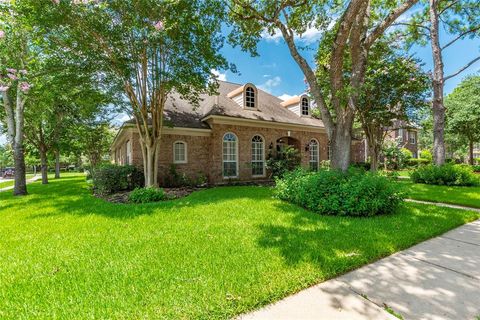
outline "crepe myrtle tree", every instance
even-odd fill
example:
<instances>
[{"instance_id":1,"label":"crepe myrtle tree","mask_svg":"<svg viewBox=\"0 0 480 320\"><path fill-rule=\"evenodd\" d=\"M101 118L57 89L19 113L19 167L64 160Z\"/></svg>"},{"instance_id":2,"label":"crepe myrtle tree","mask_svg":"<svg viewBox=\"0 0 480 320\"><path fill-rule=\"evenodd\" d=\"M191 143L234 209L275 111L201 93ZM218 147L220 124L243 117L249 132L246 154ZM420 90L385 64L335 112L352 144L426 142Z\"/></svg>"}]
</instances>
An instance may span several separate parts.
<instances>
[{"instance_id":1,"label":"crepe myrtle tree","mask_svg":"<svg viewBox=\"0 0 480 320\"><path fill-rule=\"evenodd\" d=\"M287 45L291 55L303 72L310 91L318 107L328 135L331 153L331 164L333 168L347 170L351 159L351 133L361 90L364 82L367 61L370 48L395 20L415 4L419 0L387 1L353 0L349 1L305 0L266 0L262 1L240 0L229 0L230 16L235 25L229 39L234 44L240 44L242 48L256 54L256 45L265 33L273 34L280 33ZM329 41L327 65L321 67L328 69L328 93L320 84L314 68L301 53L301 47L298 42L307 29L313 27L317 29L323 34L318 43L319 46ZM345 78L345 70L348 66L349 76Z\"/></svg>"},{"instance_id":2,"label":"crepe myrtle tree","mask_svg":"<svg viewBox=\"0 0 480 320\"><path fill-rule=\"evenodd\" d=\"M31 86L28 82L29 75L27 70L32 63L33 51L31 47L32 34L28 27L20 17L18 17L14 9L15 3L5 2L0 2L0 105L3 109L4 113L4 119L7 129L7 139L13 150L15 171L15 179L13 191L14 195L27 195L24 143L24 110L28 95Z\"/></svg>"},{"instance_id":3,"label":"crepe myrtle tree","mask_svg":"<svg viewBox=\"0 0 480 320\"><path fill-rule=\"evenodd\" d=\"M366 79L361 92L359 105L357 109L357 116L367 140L368 152L372 171L376 171L379 166L380 154L382 150L386 136L390 130L397 129L393 126L399 119L404 123L410 123L419 122L423 111L427 106L427 99L430 92L430 79L428 74L422 70L418 60L399 51L392 47L391 43L386 41L380 41L372 48L366 74Z\"/></svg>"},{"instance_id":4,"label":"crepe myrtle tree","mask_svg":"<svg viewBox=\"0 0 480 320\"><path fill-rule=\"evenodd\" d=\"M37 23L47 29L50 37L68 53L75 54L97 66L97 71L119 81L130 103L130 113L134 116L140 137L146 186L157 186L158 154L160 149L162 130L164 123L164 108L168 95L174 91L194 105L199 103L199 93L214 93L219 85L211 79L214 77L212 70L225 70L231 67L219 52L224 42L221 29L224 18L224 6L221 1L209 0L194 0L160 1L146 0L74 1L30 0L29 4L31 13L36 16Z\"/></svg>"}]
</instances>

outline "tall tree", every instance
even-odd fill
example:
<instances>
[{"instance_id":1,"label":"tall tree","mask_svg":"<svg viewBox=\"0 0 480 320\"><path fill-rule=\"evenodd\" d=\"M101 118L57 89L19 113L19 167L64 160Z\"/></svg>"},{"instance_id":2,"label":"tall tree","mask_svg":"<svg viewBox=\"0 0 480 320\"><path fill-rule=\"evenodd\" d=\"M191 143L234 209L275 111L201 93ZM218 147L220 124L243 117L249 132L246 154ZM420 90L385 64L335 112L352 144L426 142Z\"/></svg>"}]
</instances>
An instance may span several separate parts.
<instances>
[{"instance_id":1,"label":"tall tree","mask_svg":"<svg viewBox=\"0 0 480 320\"><path fill-rule=\"evenodd\" d=\"M280 32L288 47L291 55L303 72L312 94L319 109L328 134L331 152L331 163L334 168L346 170L350 163L351 134L356 108L358 107L360 91L365 79L365 74L370 48L395 20L417 2L417 0L378 2L367 0L355 0L334 2L323 0L310 1L272 0L261 1L239 0L230 0L230 6L234 29L230 37L231 41L256 55L256 44L264 32L274 33ZM296 40L312 25L324 33L320 45L326 41L331 41L328 45L328 64L324 67L328 70L329 92L325 92L319 82L314 69L302 55ZM332 37L324 36L330 33L331 23L335 24ZM345 78L345 69L349 70L349 76ZM350 66L346 65L348 59Z\"/></svg>"},{"instance_id":2,"label":"tall tree","mask_svg":"<svg viewBox=\"0 0 480 320\"><path fill-rule=\"evenodd\" d=\"M471 76L464 79L459 86L455 88L453 92L446 97L445 104L447 108L447 130L461 140L467 142L469 152L468 154L469 164L474 165L474 144L480 142L480 76Z\"/></svg>"},{"instance_id":3,"label":"tall tree","mask_svg":"<svg viewBox=\"0 0 480 320\"><path fill-rule=\"evenodd\" d=\"M456 71L449 75L445 75L445 62L443 57L446 50L452 50L453 46L463 39L480 36L480 3L476 0L430 0L422 2L423 7L407 21L400 24L407 27L406 32L409 38L421 44L430 44L432 51L433 68L432 81L433 96L432 101L433 137L433 156L435 164L440 165L444 164L445 160L445 116L446 110L444 104L444 85L446 81L460 74L474 64L475 62L480 61L480 53ZM441 41L441 29L449 39L446 41Z\"/></svg>"},{"instance_id":4,"label":"tall tree","mask_svg":"<svg viewBox=\"0 0 480 320\"><path fill-rule=\"evenodd\" d=\"M168 95L174 91L193 104L198 104L199 93L207 92L214 93L218 85L212 81L212 69L225 69L229 67L220 50L224 40L221 31L224 12L224 6L220 1L208 0L153 1L149 0L74 1L31 0L32 15L37 17L37 23L49 29L54 42L62 45L65 51L91 61L92 65L97 66L97 71L121 83L122 88L130 103L131 112L134 116L140 137L146 186L157 185L158 169L158 153L160 148L165 104Z\"/></svg>"},{"instance_id":5,"label":"tall tree","mask_svg":"<svg viewBox=\"0 0 480 320\"><path fill-rule=\"evenodd\" d=\"M1 1L0 6L0 93L2 99L0 101L5 111L5 120L7 128L7 138L12 147L14 154L15 172L14 195L27 195L24 144L24 110L28 95L30 85L27 81L34 62L34 57L37 53L33 47L32 40L34 36L33 31L23 17L19 15L16 10L17 2L13 1Z\"/></svg>"}]
</instances>

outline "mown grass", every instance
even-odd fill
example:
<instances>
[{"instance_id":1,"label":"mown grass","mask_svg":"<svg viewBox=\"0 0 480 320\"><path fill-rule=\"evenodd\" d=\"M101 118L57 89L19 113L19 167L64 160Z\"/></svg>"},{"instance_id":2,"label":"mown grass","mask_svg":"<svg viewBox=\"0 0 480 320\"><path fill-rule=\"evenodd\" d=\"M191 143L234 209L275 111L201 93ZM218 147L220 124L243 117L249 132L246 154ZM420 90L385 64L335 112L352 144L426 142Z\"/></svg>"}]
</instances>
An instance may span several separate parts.
<instances>
[{"instance_id":1,"label":"mown grass","mask_svg":"<svg viewBox=\"0 0 480 320\"><path fill-rule=\"evenodd\" d=\"M0 189L12 186L14 185L14 180L12 179L10 180L8 180L0 182ZM27 180L33 178L34 176L34 174L27 174L26 177Z\"/></svg>"},{"instance_id":2,"label":"mown grass","mask_svg":"<svg viewBox=\"0 0 480 320\"><path fill-rule=\"evenodd\" d=\"M440 202L478 208L480 208L480 187L455 187L421 184L417 184L407 181L402 181L402 183L405 187L405 191L408 197L413 199L436 202Z\"/></svg>"},{"instance_id":3,"label":"mown grass","mask_svg":"<svg viewBox=\"0 0 480 320\"><path fill-rule=\"evenodd\" d=\"M320 216L272 198L272 190L264 187L225 187L200 191L182 199L155 204L133 205L111 204L92 197L84 182L84 177L72 175L43 186L37 182L29 185L30 196L15 199L8 193L0 193L0 319L225 319L259 307L316 283L338 275L434 236L479 217L479 213L417 204L405 204L398 213L370 218L356 218Z\"/></svg>"}]
</instances>

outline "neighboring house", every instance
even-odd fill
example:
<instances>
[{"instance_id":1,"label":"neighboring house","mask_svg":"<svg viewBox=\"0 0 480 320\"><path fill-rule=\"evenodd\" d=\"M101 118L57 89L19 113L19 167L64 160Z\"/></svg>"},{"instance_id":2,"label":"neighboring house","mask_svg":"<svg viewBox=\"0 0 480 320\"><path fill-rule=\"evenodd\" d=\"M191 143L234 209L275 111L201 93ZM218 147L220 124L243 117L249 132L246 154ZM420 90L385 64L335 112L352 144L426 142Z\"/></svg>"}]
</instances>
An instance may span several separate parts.
<instances>
[{"instance_id":1,"label":"neighboring house","mask_svg":"<svg viewBox=\"0 0 480 320\"><path fill-rule=\"evenodd\" d=\"M306 94L284 101L255 87L250 83L243 85L219 81L218 95L202 95L200 105L196 108L175 94L171 95L166 102L165 111L166 124L163 131L158 163L160 183L165 183L172 165L179 174L184 174L191 178L205 176L211 184L219 184L231 181L248 181L269 179L265 164L268 157L282 150L285 146L290 145L297 149L301 156L301 163L303 167L318 168L320 161L328 159L328 141L325 129L322 121L311 116L312 102ZM111 147L112 160L118 164L129 164L143 166L139 138L134 119L123 124ZM363 153L360 158L365 159Z\"/></svg>"},{"instance_id":2,"label":"neighboring house","mask_svg":"<svg viewBox=\"0 0 480 320\"><path fill-rule=\"evenodd\" d=\"M416 126L409 124L404 121L395 121L391 128L388 128L389 132L387 135L387 139L396 140L401 148L405 148L411 151L414 159L419 157L418 150L418 129Z\"/></svg>"}]
</instances>

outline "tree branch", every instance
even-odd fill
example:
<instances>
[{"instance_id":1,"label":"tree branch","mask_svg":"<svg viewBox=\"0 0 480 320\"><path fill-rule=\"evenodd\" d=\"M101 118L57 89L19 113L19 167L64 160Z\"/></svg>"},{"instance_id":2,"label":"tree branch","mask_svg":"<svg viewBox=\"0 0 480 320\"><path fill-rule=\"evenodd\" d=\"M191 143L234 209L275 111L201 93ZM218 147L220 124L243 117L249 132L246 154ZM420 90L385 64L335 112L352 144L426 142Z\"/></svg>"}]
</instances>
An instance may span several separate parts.
<instances>
[{"instance_id":1,"label":"tree branch","mask_svg":"<svg viewBox=\"0 0 480 320\"><path fill-rule=\"evenodd\" d=\"M370 34L367 38L366 43L366 47L368 48L373 45L377 38L381 36L385 31L389 27L390 27L395 20L409 9L419 1L417 0L408 0L395 9L390 12L387 16Z\"/></svg>"},{"instance_id":2,"label":"tree branch","mask_svg":"<svg viewBox=\"0 0 480 320\"><path fill-rule=\"evenodd\" d=\"M443 50L451 45L468 34L476 31L480 30L480 26L478 26L462 33L459 35L454 39L442 47L441 50Z\"/></svg>"},{"instance_id":3,"label":"tree branch","mask_svg":"<svg viewBox=\"0 0 480 320\"><path fill-rule=\"evenodd\" d=\"M479 56L472 60L467 64L454 73L446 77L444 77L444 81L448 80L456 76L468 68L476 62L480 60L480 56Z\"/></svg>"}]
</instances>

